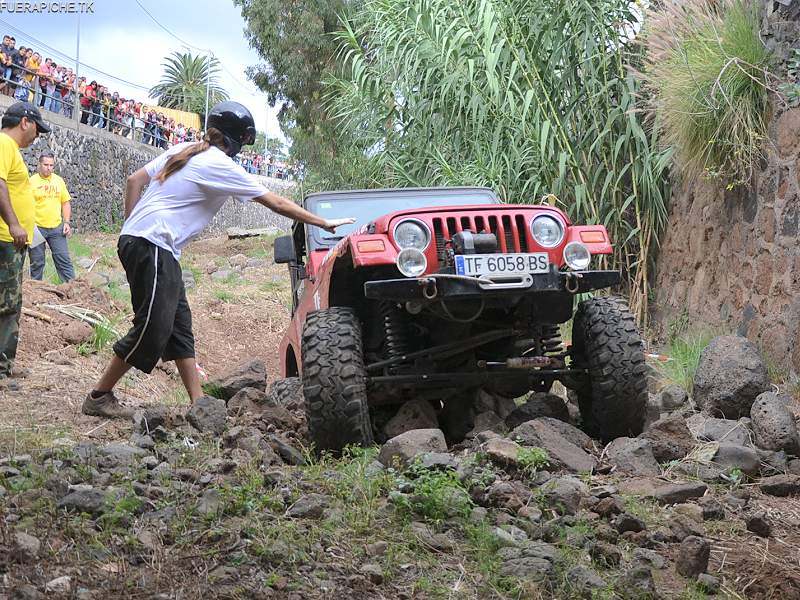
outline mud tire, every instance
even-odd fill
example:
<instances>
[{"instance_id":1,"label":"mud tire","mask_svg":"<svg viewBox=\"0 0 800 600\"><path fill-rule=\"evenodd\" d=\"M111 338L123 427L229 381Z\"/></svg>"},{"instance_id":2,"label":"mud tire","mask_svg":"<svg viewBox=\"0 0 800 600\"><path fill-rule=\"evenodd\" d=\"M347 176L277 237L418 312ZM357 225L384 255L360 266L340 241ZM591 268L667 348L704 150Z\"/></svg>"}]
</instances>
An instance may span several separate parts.
<instances>
[{"instance_id":1,"label":"mud tire","mask_svg":"<svg viewBox=\"0 0 800 600\"><path fill-rule=\"evenodd\" d=\"M367 402L366 377L363 354L361 325L353 310L345 307L334 307L309 313L306 320L302 338L302 384L309 437L318 451L340 452L347 445L368 446L374 444Z\"/></svg>"},{"instance_id":2,"label":"mud tire","mask_svg":"<svg viewBox=\"0 0 800 600\"><path fill-rule=\"evenodd\" d=\"M588 376L582 385L575 390L584 428L588 434L607 442L622 436L636 436L642 433L645 424L647 400L647 375L643 342L632 314L623 300L611 297L600 297L587 300L579 304L573 323L573 341L574 365L588 367Z\"/></svg>"},{"instance_id":3,"label":"mud tire","mask_svg":"<svg viewBox=\"0 0 800 600\"><path fill-rule=\"evenodd\" d=\"M277 380L272 383L268 391L267 398L267 405L282 406L292 410L302 408L304 401L302 387L302 383L299 377L289 377Z\"/></svg>"}]
</instances>

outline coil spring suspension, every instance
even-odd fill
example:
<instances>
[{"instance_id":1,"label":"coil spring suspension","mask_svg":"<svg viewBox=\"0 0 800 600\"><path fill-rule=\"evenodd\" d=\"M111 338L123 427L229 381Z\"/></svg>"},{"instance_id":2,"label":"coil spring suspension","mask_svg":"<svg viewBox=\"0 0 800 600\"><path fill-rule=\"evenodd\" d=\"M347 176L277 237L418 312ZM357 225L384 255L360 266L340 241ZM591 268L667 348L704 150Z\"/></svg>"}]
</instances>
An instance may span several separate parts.
<instances>
[{"instance_id":1,"label":"coil spring suspension","mask_svg":"<svg viewBox=\"0 0 800 600\"><path fill-rule=\"evenodd\" d=\"M382 311L385 333L385 346L387 358L395 358L408 353L410 337L406 321L402 312L396 305L389 303L384 303L382 307Z\"/></svg>"},{"instance_id":2,"label":"coil spring suspension","mask_svg":"<svg viewBox=\"0 0 800 600\"><path fill-rule=\"evenodd\" d=\"M559 325L543 325L542 328L541 347L542 355L555 355L563 353L564 351Z\"/></svg>"}]
</instances>

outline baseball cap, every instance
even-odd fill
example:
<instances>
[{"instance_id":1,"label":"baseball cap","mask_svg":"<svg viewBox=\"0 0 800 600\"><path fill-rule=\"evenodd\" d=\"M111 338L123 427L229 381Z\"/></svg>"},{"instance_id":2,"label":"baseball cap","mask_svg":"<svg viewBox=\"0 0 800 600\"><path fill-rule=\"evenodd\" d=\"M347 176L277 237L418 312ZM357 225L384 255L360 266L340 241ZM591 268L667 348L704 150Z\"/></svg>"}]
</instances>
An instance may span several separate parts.
<instances>
[{"instance_id":1,"label":"baseball cap","mask_svg":"<svg viewBox=\"0 0 800 600\"><path fill-rule=\"evenodd\" d=\"M8 108L3 117L11 117L17 119L27 118L35 123L37 128L37 133L50 133L51 129L43 120L40 112L37 107L30 103L26 102L18 102L13 104Z\"/></svg>"}]
</instances>

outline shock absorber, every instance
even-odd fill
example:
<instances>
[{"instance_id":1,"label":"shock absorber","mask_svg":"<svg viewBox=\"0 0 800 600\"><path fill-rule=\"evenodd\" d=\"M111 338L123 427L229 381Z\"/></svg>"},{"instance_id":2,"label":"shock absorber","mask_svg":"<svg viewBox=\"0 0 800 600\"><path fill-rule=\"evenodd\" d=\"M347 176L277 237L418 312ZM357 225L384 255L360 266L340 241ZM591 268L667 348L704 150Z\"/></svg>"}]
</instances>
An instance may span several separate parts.
<instances>
[{"instance_id":1,"label":"shock absorber","mask_svg":"<svg viewBox=\"0 0 800 600\"><path fill-rule=\"evenodd\" d=\"M549 355L555 355L563 353L564 351L559 325L542 325L542 335L541 340L542 354L546 356Z\"/></svg>"},{"instance_id":2,"label":"shock absorber","mask_svg":"<svg viewBox=\"0 0 800 600\"><path fill-rule=\"evenodd\" d=\"M396 305L387 302L383 304L382 311L385 333L385 346L387 358L394 358L405 355L409 352L409 344L410 338L406 321L402 312Z\"/></svg>"}]
</instances>

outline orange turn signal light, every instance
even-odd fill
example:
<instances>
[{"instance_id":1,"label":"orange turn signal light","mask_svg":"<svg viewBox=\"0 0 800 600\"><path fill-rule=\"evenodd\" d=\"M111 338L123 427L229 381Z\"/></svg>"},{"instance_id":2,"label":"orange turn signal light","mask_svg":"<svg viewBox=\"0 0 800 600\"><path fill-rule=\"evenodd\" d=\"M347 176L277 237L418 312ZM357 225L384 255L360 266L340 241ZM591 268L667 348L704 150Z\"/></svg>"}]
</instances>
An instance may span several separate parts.
<instances>
[{"instance_id":1,"label":"orange turn signal light","mask_svg":"<svg viewBox=\"0 0 800 600\"><path fill-rule=\"evenodd\" d=\"M370 252L381 252L385 251L385 246L383 240L377 239L379 240L373 240L357 241L357 248L359 252L369 253Z\"/></svg>"},{"instance_id":2,"label":"orange turn signal light","mask_svg":"<svg viewBox=\"0 0 800 600\"><path fill-rule=\"evenodd\" d=\"M601 231L581 231L580 234L581 241L585 243L602 243L606 241L605 234Z\"/></svg>"}]
</instances>

